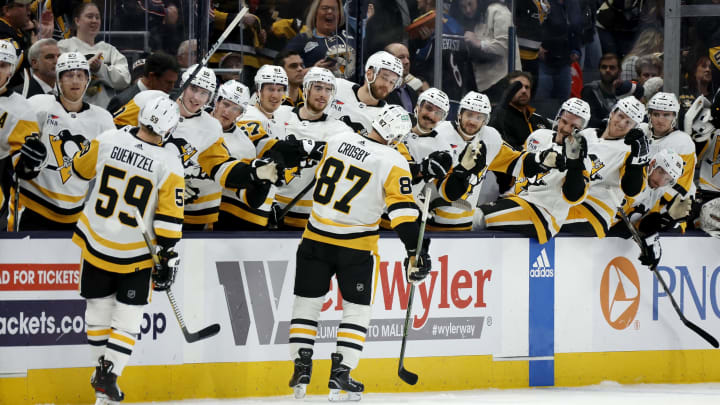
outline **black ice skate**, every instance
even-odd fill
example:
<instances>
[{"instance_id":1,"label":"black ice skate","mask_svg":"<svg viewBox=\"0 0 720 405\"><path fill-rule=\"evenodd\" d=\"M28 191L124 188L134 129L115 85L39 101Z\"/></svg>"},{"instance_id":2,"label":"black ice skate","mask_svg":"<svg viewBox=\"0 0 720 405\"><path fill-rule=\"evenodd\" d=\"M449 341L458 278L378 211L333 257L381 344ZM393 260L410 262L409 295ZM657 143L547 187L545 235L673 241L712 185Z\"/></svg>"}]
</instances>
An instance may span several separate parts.
<instances>
[{"instance_id":1,"label":"black ice skate","mask_svg":"<svg viewBox=\"0 0 720 405\"><path fill-rule=\"evenodd\" d=\"M332 362L330 378L328 384L330 391L328 399L333 402L342 401L357 401L361 400L364 389L364 384L354 380L350 375L351 368L341 364L343 357L340 353L333 353L331 356ZM341 395L340 391L345 391L348 395Z\"/></svg>"},{"instance_id":2,"label":"black ice skate","mask_svg":"<svg viewBox=\"0 0 720 405\"><path fill-rule=\"evenodd\" d=\"M312 370L312 360L313 350L311 349L304 348L298 350L299 358L294 360L294 373L288 385L294 390L294 395L296 399L304 399L306 392L306 388L310 381Z\"/></svg>"},{"instance_id":3,"label":"black ice skate","mask_svg":"<svg viewBox=\"0 0 720 405\"><path fill-rule=\"evenodd\" d=\"M95 390L99 386L100 368L100 362L102 362L104 358L104 356L100 356L98 360L98 364L95 368L95 370L92 375L91 378L91 385Z\"/></svg>"},{"instance_id":4,"label":"black ice skate","mask_svg":"<svg viewBox=\"0 0 720 405\"><path fill-rule=\"evenodd\" d=\"M110 361L100 357L99 361L99 365L96 369L96 373L94 377L94 381L91 382L96 392L96 405L100 405L113 404L124 400L124 394L117 384L117 375L113 374L112 371L114 364Z\"/></svg>"}]
</instances>

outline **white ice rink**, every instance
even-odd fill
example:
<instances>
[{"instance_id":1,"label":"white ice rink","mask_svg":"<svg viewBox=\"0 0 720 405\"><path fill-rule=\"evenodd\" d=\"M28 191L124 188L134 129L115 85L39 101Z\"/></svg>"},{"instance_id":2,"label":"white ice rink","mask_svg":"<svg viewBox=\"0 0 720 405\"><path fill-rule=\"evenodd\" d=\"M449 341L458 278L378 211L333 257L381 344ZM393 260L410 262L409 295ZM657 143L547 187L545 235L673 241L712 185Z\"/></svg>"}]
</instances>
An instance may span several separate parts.
<instances>
[{"instance_id":1,"label":"white ice rink","mask_svg":"<svg viewBox=\"0 0 720 405\"><path fill-rule=\"evenodd\" d=\"M665 404L681 405L720 404L720 383L687 384L683 385L673 384L656 384L622 385L612 382L608 382L599 385L567 388L562 387L548 388L513 389L498 389L446 392L411 393L391 394L366 394L360 404L432 404L436 405L483 404L604 404L616 405L625 404L650 404L654 405ZM282 397L273 397L227 400L193 400L170 402L153 402L153 404L209 405L274 404L328 403L326 396L309 396L304 400L295 400L290 395Z\"/></svg>"}]
</instances>

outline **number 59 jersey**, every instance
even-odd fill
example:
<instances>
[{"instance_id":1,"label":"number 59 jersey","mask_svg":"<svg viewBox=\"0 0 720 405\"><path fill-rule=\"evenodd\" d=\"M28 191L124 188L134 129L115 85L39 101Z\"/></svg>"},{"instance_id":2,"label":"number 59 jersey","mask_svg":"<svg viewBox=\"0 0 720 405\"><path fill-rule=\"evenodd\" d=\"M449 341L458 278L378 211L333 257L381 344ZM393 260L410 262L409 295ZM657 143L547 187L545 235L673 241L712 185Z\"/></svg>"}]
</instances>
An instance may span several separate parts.
<instances>
[{"instance_id":1,"label":"number 59 jersey","mask_svg":"<svg viewBox=\"0 0 720 405\"><path fill-rule=\"evenodd\" d=\"M72 166L75 175L86 180L96 178L96 183L76 225L73 241L81 247L83 259L98 267L111 272L126 273L152 267L153 263L150 254L135 220L134 210L138 209L142 215L146 227L151 233L153 238L160 237L174 241L180 240L183 220L184 187L183 168L180 158L169 149L143 141L134 135L139 128L126 127L121 129L107 131L92 141L88 149L74 158Z\"/></svg>"},{"instance_id":2,"label":"number 59 jersey","mask_svg":"<svg viewBox=\"0 0 720 405\"><path fill-rule=\"evenodd\" d=\"M394 149L358 135L349 130L331 137L328 141L323 158L316 172L317 181L313 195L313 206L308 224L302 237L325 243L360 250L377 251L378 231L381 215L386 207L393 228L402 223L415 221L419 215L412 192L411 176L408 163L404 157Z\"/></svg>"}]
</instances>

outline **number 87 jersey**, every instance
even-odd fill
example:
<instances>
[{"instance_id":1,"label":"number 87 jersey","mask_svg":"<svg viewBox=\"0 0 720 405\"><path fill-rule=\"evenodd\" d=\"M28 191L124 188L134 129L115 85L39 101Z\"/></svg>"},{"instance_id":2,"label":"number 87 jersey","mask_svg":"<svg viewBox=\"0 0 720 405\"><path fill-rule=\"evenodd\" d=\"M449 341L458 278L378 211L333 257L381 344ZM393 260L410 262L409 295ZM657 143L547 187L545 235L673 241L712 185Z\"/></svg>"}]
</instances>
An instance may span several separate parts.
<instances>
[{"instance_id":1,"label":"number 87 jersey","mask_svg":"<svg viewBox=\"0 0 720 405\"><path fill-rule=\"evenodd\" d=\"M360 250L377 251L380 219L385 206L393 228L402 223L416 221L419 213L412 192L411 176L407 160L395 149L358 135L350 130L332 136L328 141L323 158L319 165L315 175L317 181L313 195L313 205L309 220L303 237L321 242Z\"/></svg>"},{"instance_id":2,"label":"number 87 jersey","mask_svg":"<svg viewBox=\"0 0 720 405\"><path fill-rule=\"evenodd\" d=\"M96 178L96 183L76 225L73 241L82 248L82 258L98 267L111 272L126 273L153 267L152 258L134 218L134 210L139 209L147 228L155 238L163 238L172 244L181 238L183 218L184 188L183 167L180 159L169 149L143 141L134 135L139 128L124 127L118 130L106 131L92 141L90 147L82 153L75 156L72 166L75 175L87 180Z\"/></svg>"}]
</instances>

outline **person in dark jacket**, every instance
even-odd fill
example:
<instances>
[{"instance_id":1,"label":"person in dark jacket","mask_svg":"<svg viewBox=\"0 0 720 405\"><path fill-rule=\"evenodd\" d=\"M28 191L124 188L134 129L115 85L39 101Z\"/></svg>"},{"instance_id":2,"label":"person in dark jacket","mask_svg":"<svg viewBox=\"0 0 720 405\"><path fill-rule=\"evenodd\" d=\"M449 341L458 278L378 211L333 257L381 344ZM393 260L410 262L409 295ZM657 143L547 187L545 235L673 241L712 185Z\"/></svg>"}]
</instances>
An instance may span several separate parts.
<instances>
[{"instance_id":1,"label":"person in dark jacket","mask_svg":"<svg viewBox=\"0 0 720 405\"><path fill-rule=\"evenodd\" d=\"M423 84L421 80L410 74L410 60L408 48L404 45L400 43L392 43L386 46L384 50L396 57L403 63L403 83L386 97L386 101L390 104L394 104L402 106L408 112L413 113L418 100L418 92L422 92L422 88Z\"/></svg>"},{"instance_id":2,"label":"person in dark jacket","mask_svg":"<svg viewBox=\"0 0 720 405\"><path fill-rule=\"evenodd\" d=\"M617 55L611 53L607 53L602 56L599 65L600 79L592 82L585 85L582 91L582 99L590 105L591 111L591 117L588 126L592 128L598 128L602 125L602 121L609 115L618 98L615 92L615 81L619 78L620 70L619 61Z\"/></svg>"},{"instance_id":3,"label":"person in dark jacket","mask_svg":"<svg viewBox=\"0 0 720 405\"><path fill-rule=\"evenodd\" d=\"M133 99L136 94L142 91L149 90L159 90L169 94L177 81L180 72L180 68L176 58L162 52L157 52L150 55L145 61L143 76L134 84L121 93L113 97L110 101L107 108L109 112L114 113Z\"/></svg>"},{"instance_id":4,"label":"person in dark jacket","mask_svg":"<svg viewBox=\"0 0 720 405\"><path fill-rule=\"evenodd\" d=\"M27 60L27 53L31 45L31 34L24 29L30 20L29 15L29 5L33 0L0 0L0 14L3 16L0 19L0 39L4 39L10 41L16 47L17 60L15 73L8 84L10 88L17 86L23 83L23 69L29 69L29 64Z\"/></svg>"},{"instance_id":5,"label":"person in dark jacket","mask_svg":"<svg viewBox=\"0 0 720 405\"><path fill-rule=\"evenodd\" d=\"M56 73L55 68L60 52L57 42L51 38L48 38L39 40L31 46L29 51L28 56L32 69L29 81L27 93L23 94L27 99L38 94L49 94L53 93L56 79ZM13 89L16 92L22 94L23 92L24 83L22 83Z\"/></svg>"}]
</instances>

